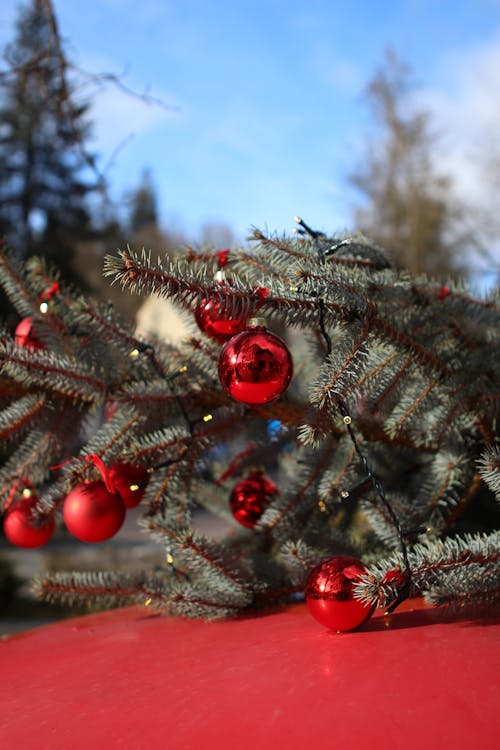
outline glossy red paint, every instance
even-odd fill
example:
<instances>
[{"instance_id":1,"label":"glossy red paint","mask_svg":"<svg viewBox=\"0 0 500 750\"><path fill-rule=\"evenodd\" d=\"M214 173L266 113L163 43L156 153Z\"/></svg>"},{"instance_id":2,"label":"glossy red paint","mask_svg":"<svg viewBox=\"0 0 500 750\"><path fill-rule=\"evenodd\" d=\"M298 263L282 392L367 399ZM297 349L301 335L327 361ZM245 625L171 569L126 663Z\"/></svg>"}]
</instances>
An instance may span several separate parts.
<instances>
[{"instance_id":1,"label":"glossy red paint","mask_svg":"<svg viewBox=\"0 0 500 750\"><path fill-rule=\"evenodd\" d=\"M209 623L156 616L147 609L132 608L78 618L7 638L0 646L0 740L5 748L104 748L190 750L222 749L353 750L378 747L387 750L498 748L499 692L500 623L494 620L445 620L441 612L422 608L421 602L408 602L388 619L378 612L358 631L338 634L318 626L302 604L276 614L227 622Z\"/></svg>"}]
</instances>

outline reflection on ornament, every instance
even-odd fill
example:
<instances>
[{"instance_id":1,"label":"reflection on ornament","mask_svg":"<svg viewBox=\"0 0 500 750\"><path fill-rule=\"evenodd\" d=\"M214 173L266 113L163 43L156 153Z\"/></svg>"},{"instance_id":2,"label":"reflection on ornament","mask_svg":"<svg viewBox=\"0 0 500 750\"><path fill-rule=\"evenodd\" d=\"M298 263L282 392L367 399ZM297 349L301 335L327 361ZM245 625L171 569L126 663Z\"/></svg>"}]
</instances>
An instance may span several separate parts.
<instances>
[{"instance_id":1,"label":"reflection on ornament","mask_svg":"<svg viewBox=\"0 0 500 750\"><path fill-rule=\"evenodd\" d=\"M264 476L262 472L255 471L251 473L248 477L238 482L233 489L230 498L230 508L236 520L245 527L253 528L260 518L270 502L275 495L279 494L278 487L268 478Z\"/></svg>"},{"instance_id":2,"label":"reflection on ornament","mask_svg":"<svg viewBox=\"0 0 500 750\"><path fill-rule=\"evenodd\" d=\"M314 568L310 573L306 583L305 594L307 606L311 614L320 624L337 631L347 631L355 629L367 620L373 612L373 607L355 598L353 594L354 585L366 571L365 566L357 559L345 556L336 556L327 559Z\"/></svg>"},{"instance_id":3,"label":"reflection on ornament","mask_svg":"<svg viewBox=\"0 0 500 750\"><path fill-rule=\"evenodd\" d=\"M219 343L225 343L234 335L244 330L246 326L246 318L239 319L231 318L228 314L220 312L220 304L213 300L208 300L204 299L198 306L195 312L195 318L199 327L205 334Z\"/></svg>"},{"instance_id":4,"label":"reflection on ornament","mask_svg":"<svg viewBox=\"0 0 500 750\"><path fill-rule=\"evenodd\" d=\"M33 328L33 318L29 317L26 317L18 324L15 330L14 337L16 344L20 347L24 347L33 350L39 350L45 348L41 342L36 337Z\"/></svg>"},{"instance_id":5,"label":"reflection on ornament","mask_svg":"<svg viewBox=\"0 0 500 750\"><path fill-rule=\"evenodd\" d=\"M225 390L237 401L249 404L262 404L271 402L281 396L287 388L291 380L293 372L293 362L286 344L277 336L271 333L264 327L251 327L230 339L221 350L218 369L220 381Z\"/></svg>"},{"instance_id":6,"label":"reflection on ornament","mask_svg":"<svg viewBox=\"0 0 500 750\"><path fill-rule=\"evenodd\" d=\"M121 462L115 462L107 471L107 477L116 492L118 492L127 508L132 508L137 506L140 502L144 494L149 478L149 474L146 468Z\"/></svg>"}]
</instances>

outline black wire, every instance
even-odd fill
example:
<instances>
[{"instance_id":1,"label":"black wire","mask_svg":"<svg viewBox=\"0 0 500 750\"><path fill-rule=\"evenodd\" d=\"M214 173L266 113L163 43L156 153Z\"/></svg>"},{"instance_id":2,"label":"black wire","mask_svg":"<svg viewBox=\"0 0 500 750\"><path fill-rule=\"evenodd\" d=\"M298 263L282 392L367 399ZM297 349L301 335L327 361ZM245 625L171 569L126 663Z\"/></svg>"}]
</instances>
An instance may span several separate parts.
<instances>
[{"instance_id":1,"label":"black wire","mask_svg":"<svg viewBox=\"0 0 500 750\"><path fill-rule=\"evenodd\" d=\"M395 601L390 604L386 611L390 613L409 595L411 588L412 575L404 532L396 512L387 498L381 482L372 471L366 458L360 448L353 429L347 407L341 398L337 395L336 399L350 438L356 453L373 488L387 512L393 525L397 532L406 573L405 584ZM311 229L298 217L297 221L312 238L315 246L320 264L325 264L325 251L319 239L323 234ZM324 318L324 299L318 299L319 322L321 334L326 343L327 355L331 355L332 347L331 339L326 329ZM347 242L345 241L329 249L326 254L330 254Z\"/></svg>"}]
</instances>

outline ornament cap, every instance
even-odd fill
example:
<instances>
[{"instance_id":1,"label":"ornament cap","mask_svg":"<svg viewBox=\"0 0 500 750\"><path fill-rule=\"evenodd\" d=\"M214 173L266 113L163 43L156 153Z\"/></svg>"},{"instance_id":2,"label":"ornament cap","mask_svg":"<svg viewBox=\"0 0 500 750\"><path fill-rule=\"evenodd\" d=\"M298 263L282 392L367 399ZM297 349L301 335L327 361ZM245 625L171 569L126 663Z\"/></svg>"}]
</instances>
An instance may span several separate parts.
<instances>
[{"instance_id":1,"label":"ornament cap","mask_svg":"<svg viewBox=\"0 0 500 750\"><path fill-rule=\"evenodd\" d=\"M266 320L263 316L255 316L248 319L247 329L256 330L254 329L267 330Z\"/></svg>"}]
</instances>

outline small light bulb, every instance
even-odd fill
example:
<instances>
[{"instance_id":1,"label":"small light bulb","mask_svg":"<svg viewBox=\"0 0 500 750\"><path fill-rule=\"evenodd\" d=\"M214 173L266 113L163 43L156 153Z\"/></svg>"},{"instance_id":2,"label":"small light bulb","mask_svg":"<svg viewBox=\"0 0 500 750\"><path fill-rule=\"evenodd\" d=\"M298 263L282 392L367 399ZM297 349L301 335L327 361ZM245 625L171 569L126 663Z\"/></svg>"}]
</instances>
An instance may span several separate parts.
<instances>
[{"instance_id":1,"label":"small light bulb","mask_svg":"<svg viewBox=\"0 0 500 750\"><path fill-rule=\"evenodd\" d=\"M134 492L140 489L138 484L131 484L129 488L131 492Z\"/></svg>"},{"instance_id":2,"label":"small light bulb","mask_svg":"<svg viewBox=\"0 0 500 750\"><path fill-rule=\"evenodd\" d=\"M29 488L25 488L22 492L22 496L25 498L29 498L32 497L32 492Z\"/></svg>"},{"instance_id":3,"label":"small light bulb","mask_svg":"<svg viewBox=\"0 0 500 750\"><path fill-rule=\"evenodd\" d=\"M347 415L343 417L343 420L344 424L348 425L351 424L352 420L350 416L348 415Z\"/></svg>"},{"instance_id":4,"label":"small light bulb","mask_svg":"<svg viewBox=\"0 0 500 750\"><path fill-rule=\"evenodd\" d=\"M179 374L180 373L183 373L187 371L187 369L188 369L186 365L182 366L178 369Z\"/></svg>"},{"instance_id":5,"label":"small light bulb","mask_svg":"<svg viewBox=\"0 0 500 750\"><path fill-rule=\"evenodd\" d=\"M44 314L48 312L48 303L46 302L42 302L39 308L41 313Z\"/></svg>"},{"instance_id":6,"label":"small light bulb","mask_svg":"<svg viewBox=\"0 0 500 750\"><path fill-rule=\"evenodd\" d=\"M138 349L136 348L131 351L129 356L132 358L134 358L138 357L140 353Z\"/></svg>"},{"instance_id":7,"label":"small light bulb","mask_svg":"<svg viewBox=\"0 0 500 750\"><path fill-rule=\"evenodd\" d=\"M151 602L152 604L152 600L153 599L149 598L145 601L144 605L147 607L150 606Z\"/></svg>"},{"instance_id":8,"label":"small light bulb","mask_svg":"<svg viewBox=\"0 0 500 750\"><path fill-rule=\"evenodd\" d=\"M210 422L213 418L212 414L208 414L204 416L203 419L204 422Z\"/></svg>"},{"instance_id":9,"label":"small light bulb","mask_svg":"<svg viewBox=\"0 0 500 750\"><path fill-rule=\"evenodd\" d=\"M173 563L173 557L169 552L166 556L166 560L169 565L172 565Z\"/></svg>"}]
</instances>

